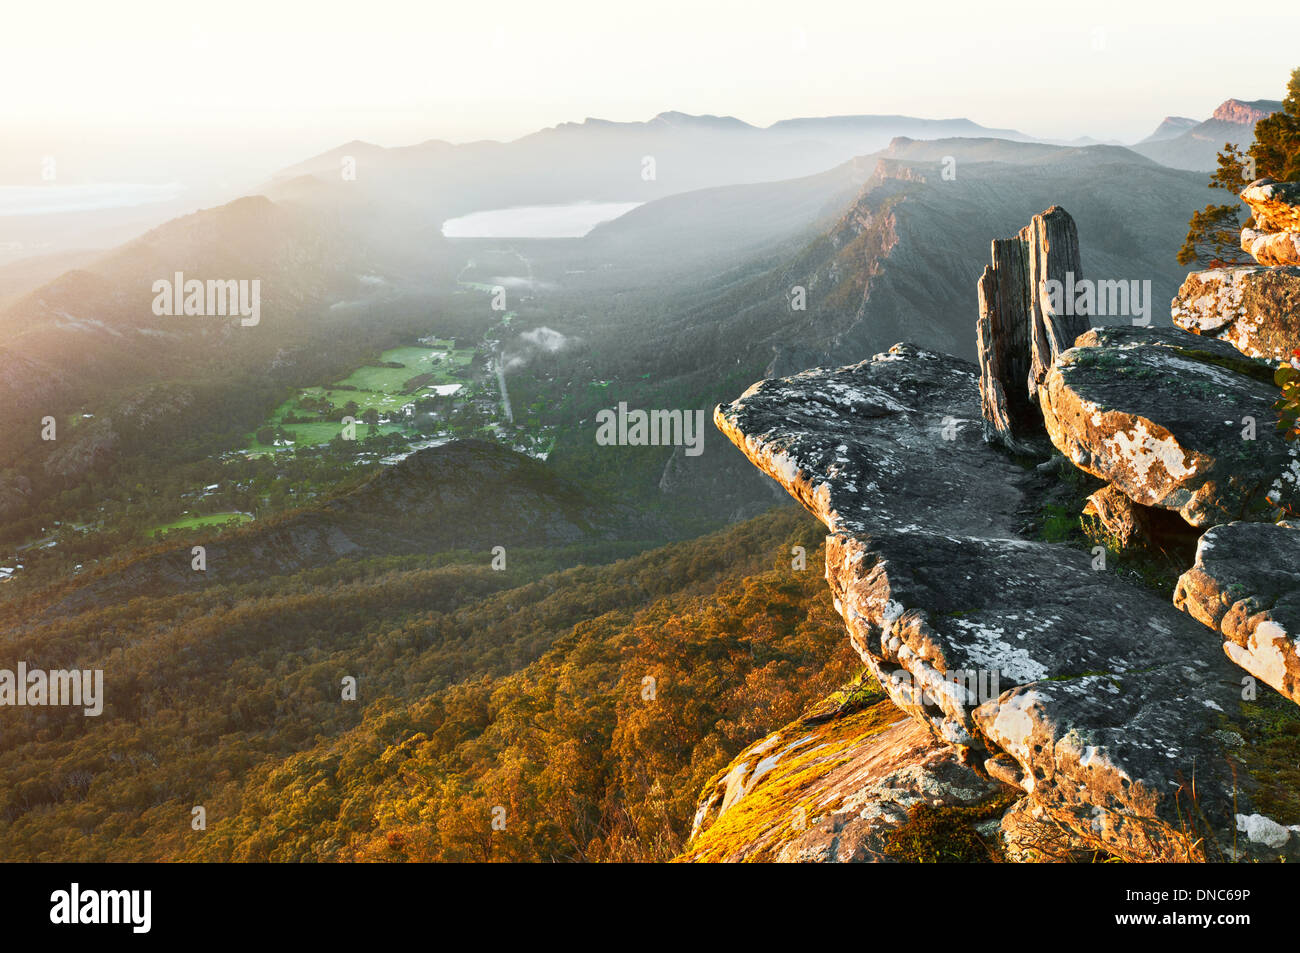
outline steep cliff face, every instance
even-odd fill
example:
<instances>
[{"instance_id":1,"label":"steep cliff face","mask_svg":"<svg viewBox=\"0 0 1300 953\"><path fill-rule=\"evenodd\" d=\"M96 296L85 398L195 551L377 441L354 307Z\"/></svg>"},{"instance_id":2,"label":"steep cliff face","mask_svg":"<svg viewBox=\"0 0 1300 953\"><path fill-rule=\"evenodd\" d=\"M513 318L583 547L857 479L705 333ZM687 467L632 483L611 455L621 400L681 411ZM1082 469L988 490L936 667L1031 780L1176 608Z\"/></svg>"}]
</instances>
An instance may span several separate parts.
<instances>
[{"instance_id":1,"label":"steep cliff face","mask_svg":"<svg viewBox=\"0 0 1300 953\"><path fill-rule=\"evenodd\" d=\"M1217 120L1251 125L1281 109L1282 105L1281 101L1263 100L1245 102L1235 99L1228 99L1217 107L1211 117Z\"/></svg>"}]
</instances>

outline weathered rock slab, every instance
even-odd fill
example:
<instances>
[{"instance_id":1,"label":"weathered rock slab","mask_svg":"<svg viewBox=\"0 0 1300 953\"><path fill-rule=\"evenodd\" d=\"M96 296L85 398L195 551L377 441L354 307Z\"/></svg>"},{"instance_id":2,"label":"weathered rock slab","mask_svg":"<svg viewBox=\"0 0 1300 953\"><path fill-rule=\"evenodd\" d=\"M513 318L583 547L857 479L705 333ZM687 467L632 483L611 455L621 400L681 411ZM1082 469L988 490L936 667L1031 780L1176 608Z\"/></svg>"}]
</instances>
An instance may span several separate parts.
<instances>
[{"instance_id":1,"label":"weathered rock slab","mask_svg":"<svg viewBox=\"0 0 1300 953\"><path fill-rule=\"evenodd\" d=\"M1113 327L1090 331L1059 359L1039 392L1044 421L1053 444L1078 467L1110 483L1138 504L1176 511L1192 526L1205 527L1241 519L1269 519L1277 506L1296 501L1296 450L1275 432L1277 390L1266 365L1245 360L1225 344L1174 330Z\"/></svg>"},{"instance_id":2,"label":"weathered rock slab","mask_svg":"<svg viewBox=\"0 0 1300 953\"><path fill-rule=\"evenodd\" d=\"M1033 476L986 443L972 412L980 405L976 369L964 362L902 344L866 363L758 383L735 402L716 408L715 423L758 465L828 526L827 578L858 653L897 704L976 764L1006 753L1019 765L1023 788L1080 837L1104 842L1122 856L1147 857L1157 844L1162 857L1197 851L1184 830L1190 778L1196 774L1199 807L1217 836L1231 837L1233 784L1216 731L1221 713L1238 707L1235 671L1199 625L1154 593L1092 568L1088 553L1021 536Z\"/></svg>"},{"instance_id":3,"label":"weathered rock slab","mask_svg":"<svg viewBox=\"0 0 1300 953\"><path fill-rule=\"evenodd\" d=\"M1287 359L1300 344L1300 267L1258 265L1190 272L1172 303L1171 312L1174 324L1189 332L1223 339L1248 356L1272 360Z\"/></svg>"},{"instance_id":4,"label":"weathered rock slab","mask_svg":"<svg viewBox=\"0 0 1300 953\"><path fill-rule=\"evenodd\" d=\"M1195 565L1180 577L1175 596L1175 605L1224 636L1224 651L1233 662L1295 702L1300 703L1300 523L1284 522L1275 524L1235 522L1210 528L1200 539Z\"/></svg>"}]
</instances>

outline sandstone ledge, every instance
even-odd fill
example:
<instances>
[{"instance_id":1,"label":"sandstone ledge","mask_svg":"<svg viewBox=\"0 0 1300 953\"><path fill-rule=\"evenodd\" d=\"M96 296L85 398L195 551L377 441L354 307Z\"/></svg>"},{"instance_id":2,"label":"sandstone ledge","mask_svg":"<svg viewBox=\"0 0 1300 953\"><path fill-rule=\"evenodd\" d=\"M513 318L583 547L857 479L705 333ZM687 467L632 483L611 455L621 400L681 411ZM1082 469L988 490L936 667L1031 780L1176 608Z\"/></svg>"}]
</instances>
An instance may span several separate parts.
<instances>
[{"instance_id":1,"label":"sandstone ledge","mask_svg":"<svg viewBox=\"0 0 1300 953\"><path fill-rule=\"evenodd\" d=\"M1262 232L1251 229L1242 229L1241 248L1252 256L1258 263L1266 265L1300 265L1300 232L1295 231L1279 232Z\"/></svg>"},{"instance_id":2,"label":"sandstone ledge","mask_svg":"<svg viewBox=\"0 0 1300 953\"><path fill-rule=\"evenodd\" d=\"M1032 475L982 441L977 370L965 362L901 344L869 362L757 383L735 402L717 407L714 422L758 467L777 480L828 527L827 578L857 651L896 703L977 766L1010 755L1015 783L1079 837L1131 859L1198 857L1204 849L1185 829L1194 774L1199 809L1219 843L1231 842L1233 783L1215 731L1221 714L1237 710L1239 676L1201 627L1154 594L1092 569L1087 553L1020 536ZM967 675L997 672L999 694L980 698ZM1238 791L1239 811L1250 797Z\"/></svg>"},{"instance_id":3,"label":"sandstone ledge","mask_svg":"<svg viewBox=\"0 0 1300 953\"><path fill-rule=\"evenodd\" d=\"M1252 183L1240 193L1241 198L1251 209L1253 217L1259 229L1266 232L1277 232L1300 229L1300 182L1279 182L1265 177Z\"/></svg>"}]
</instances>

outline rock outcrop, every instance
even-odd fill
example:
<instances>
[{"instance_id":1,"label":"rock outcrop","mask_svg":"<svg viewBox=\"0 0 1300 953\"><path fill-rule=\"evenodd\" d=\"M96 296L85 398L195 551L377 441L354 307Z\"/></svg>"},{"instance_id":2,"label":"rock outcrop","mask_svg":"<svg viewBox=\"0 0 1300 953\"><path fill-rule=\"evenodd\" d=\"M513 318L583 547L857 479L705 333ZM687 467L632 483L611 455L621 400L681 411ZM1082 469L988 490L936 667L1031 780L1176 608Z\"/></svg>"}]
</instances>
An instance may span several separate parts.
<instances>
[{"instance_id":1,"label":"rock outcrop","mask_svg":"<svg viewBox=\"0 0 1300 953\"><path fill-rule=\"evenodd\" d=\"M974 366L900 344L866 363L758 383L736 401L715 410L715 423L758 465L828 526L827 578L855 649L895 703L957 751L961 761L1024 790L1035 806L1077 839L1131 859L1202 857L1231 840L1234 796L1244 805L1215 732L1220 716L1237 708L1236 676L1229 662L1195 622L1154 594L1092 568L1087 553L1021 534L1034 476L985 443L971 417L980 395ZM1205 818L1205 829L1189 830L1190 817Z\"/></svg>"},{"instance_id":2,"label":"rock outcrop","mask_svg":"<svg viewBox=\"0 0 1300 953\"><path fill-rule=\"evenodd\" d=\"M1097 849L1128 860L1299 859L1300 830L1251 807L1252 791L1286 815L1297 811L1261 774L1243 770L1242 734L1242 668L1300 703L1300 524L1273 524L1277 511L1300 507L1300 458L1276 430L1274 361L1300 344L1300 268L1282 264L1190 275L1172 306L1178 328L1088 327L1088 317L1054 313L1047 282L1078 278L1078 242L1070 216L1055 206L1011 240L997 241L979 283L979 374L964 362L903 344L860 364L761 382L714 413L719 429L828 527L826 576L854 647L895 708L914 719L830 740L800 722L750 748L704 790L692 849L731 859L888 859L909 800L930 794L940 804L963 812L1004 785L1024 793L1000 818L1002 856L1014 860L1066 859ZM1173 600L1126 581L1079 549L1028 535L1024 516L1061 497L1049 474L1066 466L1059 457L1030 470L1002 452L1034 450L1044 434L1073 466L1107 482L1084 507L1118 549L1170 540L1183 553L1191 527L1207 530ZM1264 182L1246 190L1266 232L1242 237L1265 261L1291 256L1290 188ZM764 784L793 792L819 811L814 828L795 830L750 794ZM914 726L926 727L933 741L921 743ZM979 405L982 434L968 415Z\"/></svg>"},{"instance_id":3,"label":"rock outcrop","mask_svg":"<svg viewBox=\"0 0 1300 953\"><path fill-rule=\"evenodd\" d=\"M1282 102L1269 100L1261 100L1246 102L1235 99L1228 99L1217 107L1212 114L1213 119L1241 124L1254 124L1282 108Z\"/></svg>"},{"instance_id":4,"label":"rock outcrop","mask_svg":"<svg viewBox=\"0 0 1300 953\"><path fill-rule=\"evenodd\" d=\"M1138 504L1177 511L1192 526L1205 527L1240 519L1267 519L1279 505L1300 501L1294 476L1300 469L1295 450L1272 427L1277 391L1268 366L1248 361L1226 344L1173 330L1116 327L1091 330L1059 358L1039 392L1045 426L1054 445L1081 469L1109 482Z\"/></svg>"},{"instance_id":5,"label":"rock outcrop","mask_svg":"<svg viewBox=\"0 0 1300 953\"><path fill-rule=\"evenodd\" d=\"M1223 338L1248 355L1274 360L1289 359L1300 338L1300 221L1300 183L1280 183L1268 178L1256 181L1242 191L1241 198L1252 210L1253 227L1242 229L1241 245L1260 265L1220 269L1190 273L1171 305L1175 324L1194 333Z\"/></svg>"},{"instance_id":6,"label":"rock outcrop","mask_svg":"<svg viewBox=\"0 0 1300 953\"><path fill-rule=\"evenodd\" d=\"M1192 333L1220 338L1248 356L1273 360L1288 358L1300 337L1300 267L1290 266L1272 267L1259 265L1201 271L1189 274L1172 303L1172 317L1175 325Z\"/></svg>"},{"instance_id":7,"label":"rock outcrop","mask_svg":"<svg viewBox=\"0 0 1300 953\"><path fill-rule=\"evenodd\" d=\"M1179 579L1174 604L1225 637L1224 650L1232 661L1295 702L1300 703L1300 523L1261 524L1236 522L1214 527L1203 535L1198 547L1195 565Z\"/></svg>"},{"instance_id":8,"label":"rock outcrop","mask_svg":"<svg viewBox=\"0 0 1300 953\"><path fill-rule=\"evenodd\" d=\"M993 241L991 250L992 264L985 267L978 285L979 315L977 326L977 348L981 373L980 390L986 440L999 442L1017 451L1039 431L1040 421L1035 402L1028 391L1030 346L1027 243L1019 238Z\"/></svg>"},{"instance_id":9,"label":"rock outcrop","mask_svg":"<svg viewBox=\"0 0 1300 953\"><path fill-rule=\"evenodd\" d=\"M981 374L981 402L987 437L1020 452L1042 437L1036 406L1038 389L1058 355L1090 326L1088 315L1057 312L1050 299L1047 281L1057 281L1063 285L1082 278L1077 231L1072 218L1064 209L1055 206L1034 218L1015 238L992 242L990 266L986 266L979 282L979 319L977 325L977 345Z\"/></svg>"},{"instance_id":10,"label":"rock outcrop","mask_svg":"<svg viewBox=\"0 0 1300 953\"><path fill-rule=\"evenodd\" d=\"M1252 183L1242 191L1241 198L1250 208L1257 229L1262 232L1283 232L1300 230L1300 182L1278 182L1270 178L1263 178Z\"/></svg>"}]
</instances>

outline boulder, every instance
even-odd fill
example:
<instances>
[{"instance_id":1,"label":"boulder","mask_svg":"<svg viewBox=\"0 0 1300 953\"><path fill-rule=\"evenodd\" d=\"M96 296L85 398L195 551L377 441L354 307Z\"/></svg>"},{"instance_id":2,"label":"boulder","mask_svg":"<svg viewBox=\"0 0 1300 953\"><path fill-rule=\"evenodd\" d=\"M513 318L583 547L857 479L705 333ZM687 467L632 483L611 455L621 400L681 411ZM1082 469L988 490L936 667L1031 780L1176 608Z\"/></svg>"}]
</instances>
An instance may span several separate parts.
<instances>
[{"instance_id":1,"label":"boulder","mask_svg":"<svg viewBox=\"0 0 1300 953\"><path fill-rule=\"evenodd\" d=\"M1188 332L1224 339L1248 356L1273 360L1289 358L1293 349L1300 347L1300 267L1259 265L1210 270L1190 273L1172 302L1171 311L1174 324Z\"/></svg>"},{"instance_id":2,"label":"boulder","mask_svg":"<svg viewBox=\"0 0 1300 953\"><path fill-rule=\"evenodd\" d=\"M1001 818L999 831L1004 860L1014 863L1085 863L1091 859L1085 846L1060 827L1042 806L1029 798L1024 798L1011 807Z\"/></svg>"},{"instance_id":3,"label":"boulder","mask_svg":"<svg viewBox=\"0 0 1300 953\"><path fill-rule=\"evenodd\" d=\"M1300 265L1300 231L1291 231L1270 233L1262 232L1247 228L1242 230L1241 247L1260 263L1266 265Z\"/></svg>"},{"instance_id":4,"label":"boulder","mask_svg":"<svg viewBox=\"0 0 1300 953\"><path fill-rule=\"evenodd\" d=\"M1039 392L1044 421L1053 444L1080 469L1106 480L1138 504L1175 511L1190 524L1201 528L1240 519L1268 519L1278 506L1298 501L1294 473L1299 466L1295 449L1275 431L1277 390L1266 364L1244 359L1226 344L1173 330L1116 327L1092 330L1061 356Z\"/></svg>"},{"instance_id":5,"label":"boulder","mask_svg":"<svg viewBox=\"0 0 1300 953\"><path fill-rule=\"evenodd\" d=\"M1240 197L1250 207L1257 229L1266 232L1300 231L1300 182L1278 182L1270 178L1263 178L1252 183L1240 193Z\"/></svg>"},{"instance_id":6,"label":"boulder","mask_svg":"<svg viewBox=\"0 0 1300 953\"><path fill-rule=\"evenodd\" d=\"M1224 651L1232 661L1296 703L1300 703L1300 523L1284 522L1275 524L1236 522L1210 528L1200 539L1194 566L1179 578L1174 604L1224 636Z\"/></svg>"},{"instance_id":7,"label":"boulder","mask_svg":"<svg viewBox=\"0 0 1300 953\"><path fill-rule=\"evenodd\" d=\"M1088 552L1027 537L1021 531L1043 478L987 444L972 413L979 404L978 374L970 363L899 344L868 362L762 382L714 412L717 425L759 468L775 479L828 527L826 576L854 647L896 705L957 751L963 761L1002 778L1018 777L1021 788L1079 843L1098 845L1129 859L1205 856L1232 839L1236 810L1248 810L1249 792L1236 787L1217 731L1222 716L1239 710L1238 675L1199 625L1155 593L1093 566Z\"/></svg>"}]
</instances>

